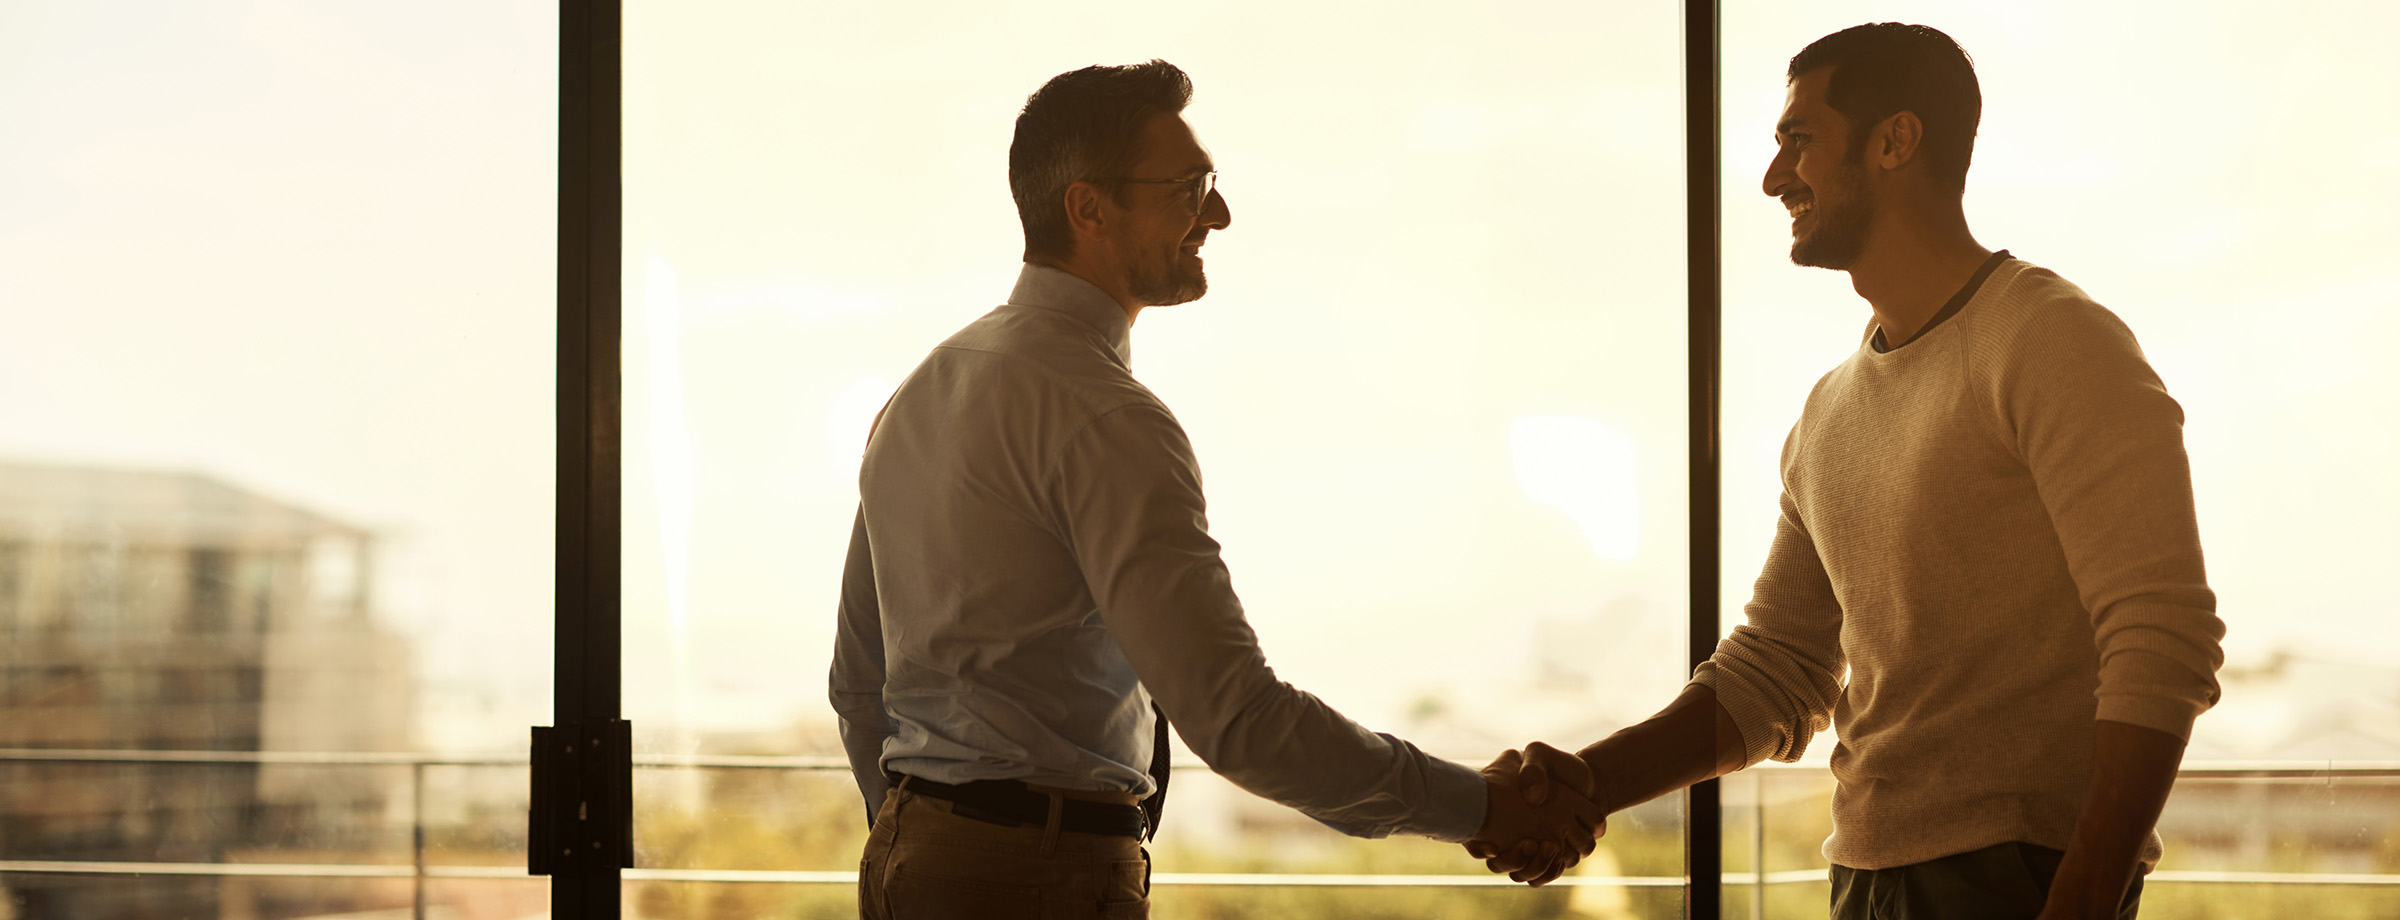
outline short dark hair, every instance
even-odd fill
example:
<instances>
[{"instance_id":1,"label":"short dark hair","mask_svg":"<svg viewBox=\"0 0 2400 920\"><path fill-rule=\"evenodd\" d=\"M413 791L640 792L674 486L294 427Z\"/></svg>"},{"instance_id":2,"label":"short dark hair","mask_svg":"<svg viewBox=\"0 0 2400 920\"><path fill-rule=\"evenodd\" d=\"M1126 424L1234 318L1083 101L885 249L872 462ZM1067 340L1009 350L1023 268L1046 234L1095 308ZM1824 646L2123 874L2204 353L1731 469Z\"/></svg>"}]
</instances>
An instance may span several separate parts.
<instances>
[{"instance_id":1,"label":"short dark hair","mask_svg":"<svg viewBox=\"0 0 2400 920\"><path fill-rule=\"evenodd\" d=\"M1188 76L1174 65L1155 59L1142 64L1088 67L1055 76L1029 97L1016 122L1009 157L1009 183L1025 233L1025 260L1071 256L1074 242L1065 212L1064 193L1069 185L1118 173L1140 155L1138 144L1143 127L1157 114L1179 114L1188 104L1193 90Z\"/></svg>"},{"instance_id":2,"label":"short dark hair","mask_svg":"<svg viewBox=\"0 0 2400 920\"><path fill-rule=\"evenodd\" d=\"M1920 150L1927 159L1931 177L1951 192L1963 192L1981 112L1981 95L1971 59L1948 35L1927 26L1889 22L1857 25L1825 36L1808 45L1790 60L1786 81L1829 67L1828 104L1852 122L1852 149L1864 143L1873 126L1901 111L1913 111L1924 126Z\"/></svg>"}]
</instances>

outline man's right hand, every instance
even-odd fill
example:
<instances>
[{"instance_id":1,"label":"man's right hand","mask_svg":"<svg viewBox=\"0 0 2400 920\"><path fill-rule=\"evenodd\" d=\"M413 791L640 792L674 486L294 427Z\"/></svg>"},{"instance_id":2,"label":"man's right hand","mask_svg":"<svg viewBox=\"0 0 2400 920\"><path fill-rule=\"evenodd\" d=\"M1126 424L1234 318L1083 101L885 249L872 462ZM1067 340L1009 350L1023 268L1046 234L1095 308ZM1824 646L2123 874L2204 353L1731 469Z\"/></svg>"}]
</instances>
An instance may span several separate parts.
<instances>
[{"instance_id":1,"label":"man's right hand","mask_svg":"<svg viewBox=\"0 0 2400 920\"><path fill-rule=\"evenodd\" d=\"M1509 752L1520 755L1522 766L1516 773L1517 788L1529 804L1540 805L1547 801L1554 786L1573 790L1586 799L1597 801L1599 797L1596 774L1587 761L1575 755L1535 740L1521 752Z\"/></svg>"},{"instance_id":2,"label":"man's right hand","mask_svg":"<svg viewBox=\"0 0 2400 920\"><path fill-rule=\"evenodd\" d=\"M1501 776L1527 808L1544 808L1564 796L1602 809L1601 814L1636 805L1697 782L1738 771L1750 761L1741 731L1708 684L1692 683L1657 715L1621 730L1575 754L1536 742L1519 751L1509 751L1484 771L1487 780ZM1553 878L1564 868L1552 864L1559 856L1539 843L1480 840L1469 844L1469 852L1485 861L1493 872L1506 872L1520 880ZM1593 837L1605 831L1603 822L1590 821Z\"/></svg>"},{"instance_id":3,"label":"man's right hand","mask_svg":"<svg viewBox=\"0 0 2400 920\"><path fill-rule=\"evenodd\" d=\"M1513 880L1539 886L1553 880L1594 850L1597 838L1605 833L1605 811L1593 801L1597 784L1589 767L1578 758L1537 741L1522 751L1508 750L1482 771L1487 783L1487 815L1482 830L1465 846L1471 855L1484 859L1491 871L1508 873Z\"/></svg>"}]
</instances>

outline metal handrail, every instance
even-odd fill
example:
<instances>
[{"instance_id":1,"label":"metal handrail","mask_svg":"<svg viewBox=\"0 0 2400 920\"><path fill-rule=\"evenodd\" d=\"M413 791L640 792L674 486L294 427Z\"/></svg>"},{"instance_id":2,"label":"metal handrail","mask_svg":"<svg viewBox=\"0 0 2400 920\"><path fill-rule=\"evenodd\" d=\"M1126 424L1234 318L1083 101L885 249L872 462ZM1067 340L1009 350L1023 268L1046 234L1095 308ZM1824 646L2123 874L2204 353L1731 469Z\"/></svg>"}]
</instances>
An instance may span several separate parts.
<instances>
[{"instance_id":1,"label":"metal handrail","mask_svg":"<svg viewBox=\"0 0 2400 920\"><path fill-rule=\"evenodd\" d=\"M414 878L420 891L428 880L496 880L529 878L522 866L435 865L427 861L423 807L423 773L426 767L527 767L530 759L524 754L444 754L385 752L200 751L0 748L0 763L65 763L372 766L412 768L412 864L222 863L34 860L0 860L0 873L349 878ZM1515 884L1500 875L1474 874L1157 873L1152 883L1169 886L1425 887L1497 887ZM2400 762L2229 761L2187 764L2178 773L2180 778L2400 778ZM2400 874L2314 873L2160 870L2146 876L2151 883L2370 886L2400 886ZM635 868L621 871L630 881L799 884L855 884L857 872ZM848 771L844 757L671 754L635 755L636 768L765 769L809 771ZM1721 884L1750 886L1762 893L1766 886L1820 882L1828 878L1824 868L1763 873L1724 872ZM1551 884L1574 887L1681 887L1681 876L1569 876ZM1824 765L1766 763L1746 769L1756 793L1770 775L1826 774ZM1764 861L1764 795L1754 797L1753 867ZM1207 771L1205 763L1181 763L1178 771Z\"/></svg>"},{"instance_id":2,"label":"metal handrail","mask_svg":"<svg viewBox=\"0 0 2400 920\"><path fill-rule=\"evenodd\" d=\"M2400 761L2335 761L2287 760L2232 760L2187 762L2179 768L2178 779L2267 778L2304 778L2331 775L2361 778L2400 777ZM1830 768L1823 764L1765 762L1748 767L1740 772L1762 774L1793 773L1827 774ZM5 752L0 752L0 760L5 760Z\"/></svg>"},{"instance_id":3,"label":"metal handrail","mask_svg":"<svg viewBox=\"0 0 2400 920\"><path fill-rule=\"evenodd\" d=\"M517 753L452 754L404 752L210 751L124 749L0 748L0 762L73 762L399 766L528 766L528 755ZM2300 778L2331 775L2347 777L2400 777L2400 761L2237 760L2184 763L2178 778ZM635 754L631 759L637 768L850 770L848 759L839 756L796 755ZM1743 769L1744 774L1824 774L1829 768L1822 764L1763 762ZM1183 762L1173 765L1177 771L1212 771L1205 763ZM1452 758L1452 762L1480 767L1480 761Z\"/></svg>"},{"instance_id":4,"label":"metal handrail","mask_svg":"<svg viewBox=\"0 0 2400 920\"><path fill-rule=\"evenodd\" d=\"M407 878L420 875L412 866L384 864L244 863L0 860L0 873L323 878ZM1341 887L1504 887L1516 884L1498 875L1455 874L1156 873L1152 878L1155 885ZM2147 883L2306 885L2400 887L2400 874L2243 872L2237 871L2157 870L2146 876ZM856 871L664 869L624 869L621 876L628 881L801 884L855 884ZM516 880L530 878L520 866L432 865L422 870L421 877L437 880ZM1571 887L1678 887L1684 882L1680 876L1591 876L1567 875L1550 884ZM1762 882L1768 886L1827 881L1826 869L1803 869L1767 873ZM1725 872L1721 880L1724 885L1756 885L1763 880L1747 872Z\"/></svg>"}]
</instances>

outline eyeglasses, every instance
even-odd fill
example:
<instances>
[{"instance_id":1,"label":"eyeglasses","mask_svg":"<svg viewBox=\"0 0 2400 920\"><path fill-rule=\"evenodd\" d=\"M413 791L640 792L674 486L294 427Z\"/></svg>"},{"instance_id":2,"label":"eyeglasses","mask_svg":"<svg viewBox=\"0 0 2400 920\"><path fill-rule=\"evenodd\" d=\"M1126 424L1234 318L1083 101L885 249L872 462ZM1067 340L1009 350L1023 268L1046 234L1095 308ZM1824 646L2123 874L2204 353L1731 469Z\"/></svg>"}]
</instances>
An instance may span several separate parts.
<instances>
[{"instance_id":1,"label":"eyeglasses","mask_svg":"<svg viewBox=\"0 0 2400 920\"><path fill-rule=\"evenodd\" d=\"M1092 181L1144 184L1161 184L1180 185L1189 196L1192 210L1197 213L1204 209L1208 198L1214 192L1218 173L1211 171L1193 177L1185 178L1146 178L1104 177Z\"/></svg>"}]
</instances>

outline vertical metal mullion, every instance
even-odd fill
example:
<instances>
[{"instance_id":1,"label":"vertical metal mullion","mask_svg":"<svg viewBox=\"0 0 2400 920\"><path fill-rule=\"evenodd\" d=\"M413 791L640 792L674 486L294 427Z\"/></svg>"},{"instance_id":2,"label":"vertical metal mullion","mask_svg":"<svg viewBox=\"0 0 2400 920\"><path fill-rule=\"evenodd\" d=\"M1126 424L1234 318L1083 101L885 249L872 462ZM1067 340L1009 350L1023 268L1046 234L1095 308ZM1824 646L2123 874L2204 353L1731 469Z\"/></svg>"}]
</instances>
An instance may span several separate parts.
<instances>
[{"instance_id":1,"label":"vertical metal mullion","mask_svg":"<svg viewBox=\"0 0 2400 920\"><path fill-rule=\"evenodd\" d=\"M615 0L562 1L559 226L558 555L556 561L559 641L556 648L556 715L563 722L606 722L620 716L619 624L621 427L620 6Z\"/></svg>"},{"instance_id":2,"label":"vertical metal mullion","mask_svg":"<svg viewBox=\"0 0 2400 920\"><path fill-rule=\"evenodd\" d=\"M621 716L620 536L621 426L621 0L560 0L557 271L558 331L556 568L555 572L554 729L535 729L533 839L543 848L531 854L531 870L552 875L552 916L587 918L619 916L620 867L630 861L629 752Z\"/></svg>"},{"instance_id":3,"label":"vertical metal mullion","mask_svg":"<svg viewBox=\"0 0 2400 920\"><path fill-rule=\"evenodd\" d=\"M1683 0L1683 38L1687 212L1687 304L1689 583L1688 651L1690 667L1708 659L1719 638L1720 514L1720 329L1721 297L1719 213L1720 147L1719 0ZM1714 920L1722 916L1723 838L1720 783L1712 779L1686 790L1686 918Z\"/></svg>"}]
</instances>

